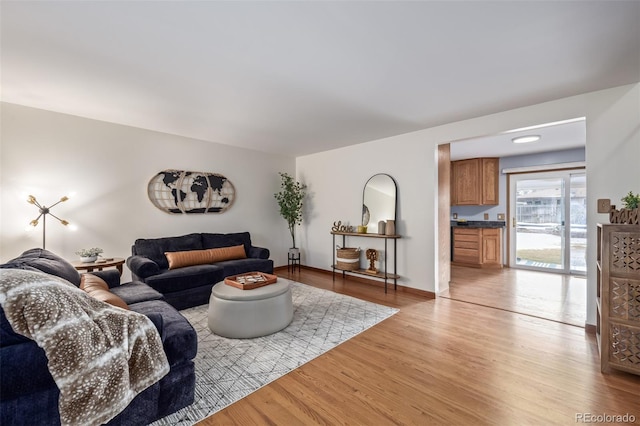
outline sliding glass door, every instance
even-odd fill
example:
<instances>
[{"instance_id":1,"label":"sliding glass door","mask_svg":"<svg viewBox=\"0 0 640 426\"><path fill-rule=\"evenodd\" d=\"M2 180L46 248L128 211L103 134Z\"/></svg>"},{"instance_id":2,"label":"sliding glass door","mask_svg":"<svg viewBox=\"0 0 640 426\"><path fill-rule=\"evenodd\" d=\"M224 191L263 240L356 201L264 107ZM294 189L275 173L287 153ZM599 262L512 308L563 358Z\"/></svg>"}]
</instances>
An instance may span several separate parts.
<instances>
[{"instance_id":1,"label":"sliding glass door","mask_svg":"<svg viewBox=\"0 0 640 426\"><path fill-rule=\"evenodd\" d=\"M586 176L583 171L579 173L570 173L570 194L569 199L570 203L569 208L570 216L569 243L570 257L569 266L572 273L586 274L586 248L587 219L586 214L587 210L586 199Z\"/></svg>"},{"instance_id":2,"label":"sliding glass door","mask_svg":"<svg viewBox=\"0 0 640 426\"><path fill-rule=\"evenodd\" d=\"M584 171L556 171L552 172L516 174L510 176L510 266L518 268L549 270L565 273L584 273L586 269L585 255L586 251L586 182Z\"/></svg>"}]
</instances>

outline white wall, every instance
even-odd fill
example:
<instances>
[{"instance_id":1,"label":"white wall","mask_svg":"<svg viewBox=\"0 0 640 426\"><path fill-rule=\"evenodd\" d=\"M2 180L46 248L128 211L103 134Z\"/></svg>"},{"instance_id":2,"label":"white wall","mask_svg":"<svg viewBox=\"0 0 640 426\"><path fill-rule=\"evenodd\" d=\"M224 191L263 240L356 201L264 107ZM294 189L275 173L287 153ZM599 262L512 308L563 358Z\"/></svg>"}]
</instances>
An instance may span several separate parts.
<instances>
[{"instance_id":1,"label":"white wall","mask_svg":"<svg viewBox=\"0 0 640 426\"><path fill-rule=\"evenodd\" d=\"M308 212L299 233L303 257L303 264L327 270L331 269L333 246L330 230L334 222L338 220L356 226L361 223L363 188L370 177L378 173L387 173L395 179L398 187L398 209L396 219L396 233L403 236L398 245L398 273L404 277L402 284L420 289L428 289L433 277L420 274L425 269L419 268L435 256L433 240L426 237L433 232L433 201L436 196L435 182L437 177L432 154L428 159L430 143L418 133L409 134L298 158L297 163L298 179L308 184ZM345 244L350 247L382 249L383 242L374 238L350 237ZM377 222L370 224L372 232L377 229ZM338 238L336 244L342 245L342 239ZM366 261L362 255L361 266Z\"/></svg>"},{"instance_id":2,"label":"white wall","mask_svg":"<svg viewBox=\"0 0 640 426\"><path fill-rule=\"evenodd\" d=\"M74 252L81 248L98 246L104 249L107 256L128 257L134 239L179 235L195 232L228 232L251 231L253 244L269 248L276 265L286 265L286 251L291 242L286 223L279 215L273 194L279 190L280 182L279 171L295 174L295 159L176 136L10 104L1 103L2 126L0 144L0 261L6 261L33 247L42 247L42 228L40 224L33 232L25 232L28 223L38 215L36 207L25 202L27 195L32 194L42 203L48 206L70 192L76 193L70 200L55 207L53 213L79 227L74 233L50 217L47 221L46 247L68 259L76 259ZM176 215L164 213L152 205L147 196L147 184L153 175L164 169L174 169L221 173L235 185L236 199L231 208L223 214ZM127 270L124 279L131 276Z\"/></svg>"},{"instance_id":3,"label":"white wall","mask_svg":"<svg viewBox=\"0 0 640 426\"><path fill-rule=\"evenodd\" d=\"M416 132L298 158L296 167L298 178L309 184L310 200L310 212L301 230L302 247L306 255L305 264L329 270L332 258L332 241L329 233L332 223L337 220L347 220L356 226L359 222L363 184L374 173L389 173L398 182L399 202L397 232L405 237L399 241L398 255L400 259L397 273L403 276L401 285L438 293L437 284L437 184L436 161L438 144L468 138L493 134L521 127L586 116L587 136L586 154L587 168L589 246L587 251L588 279L587 323L595 324L595 226L597 222L608 220L606 215L597 215L595 208L597 198L619 199L630 190L636 191L640 185L640 83L567 98L487 116L431 128ZM369 241L355 240L353 245L365 245Z\"/></svg>"}]
</instances>

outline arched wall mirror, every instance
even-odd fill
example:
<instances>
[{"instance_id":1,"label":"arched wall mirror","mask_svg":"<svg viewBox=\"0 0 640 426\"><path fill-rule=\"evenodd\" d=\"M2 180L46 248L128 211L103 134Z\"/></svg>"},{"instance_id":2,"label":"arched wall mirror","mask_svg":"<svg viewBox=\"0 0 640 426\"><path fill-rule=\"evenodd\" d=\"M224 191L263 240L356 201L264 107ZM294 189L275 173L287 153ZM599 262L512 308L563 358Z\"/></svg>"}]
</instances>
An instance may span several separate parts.
<instances>
[{"instance_id":1,"label":"arched wall mirror","mask_svg":"<svg viewBox=\"0 0 640 426\"><path fill-rule=\"evenodd\" d=\"M396 199L397 191L397 186L395 181L389 174L376 174L367 181L363 190L362 225L366 225L371 224L367 231L369 233L375 233L377 230L377 225L379 221L396 220L396 215L397 203Z\"/></svg>"}]
</instances>

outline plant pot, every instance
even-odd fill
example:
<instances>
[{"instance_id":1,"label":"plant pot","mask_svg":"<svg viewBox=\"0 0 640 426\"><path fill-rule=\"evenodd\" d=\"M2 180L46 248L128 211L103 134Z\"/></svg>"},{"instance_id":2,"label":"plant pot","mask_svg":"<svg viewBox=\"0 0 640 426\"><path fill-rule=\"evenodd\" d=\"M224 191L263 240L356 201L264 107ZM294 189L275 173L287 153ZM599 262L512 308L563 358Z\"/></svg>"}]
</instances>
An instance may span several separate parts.
<instances>
[{"instance_id":1,"label":"plant pot","mask_svg":"<svg viewBox=\"0 0 640 426\"><path fill-rule=\"evenodd\" d=\"M80 261L83 263L91 263L96 261L97 260L97 256L91 256L87 257L80 257Z\"/></svg>"},{"instance_id":2,"label":"plant pot","mask_svg":"<svg viewBox=\"0 0 640 426\"><path fill-rule=\"evenodd\" d=\"M300 249L295 247L291 248L289 248L288 252L290 257L292 258L296 258L298 257L300 253Z\"/></svg>"}]
</instances>

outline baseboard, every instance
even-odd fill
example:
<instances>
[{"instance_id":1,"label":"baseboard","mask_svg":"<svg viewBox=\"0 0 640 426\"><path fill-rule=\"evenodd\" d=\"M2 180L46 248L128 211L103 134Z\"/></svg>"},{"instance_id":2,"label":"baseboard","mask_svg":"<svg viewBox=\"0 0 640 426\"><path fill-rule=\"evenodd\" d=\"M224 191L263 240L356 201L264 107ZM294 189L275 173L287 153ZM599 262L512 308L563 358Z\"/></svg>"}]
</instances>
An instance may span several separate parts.
<instances>
[{"instance_id":1,"label":"baseboard","mask_svg":"<svg viewBox=\"0 0 640 426\"><path fill-rule=\"evenodd\" d=\"M588 334L596 335L597 329L596 325L589 324L585 324L585 332Z\"/></svg>"},{"instance_id":2,"label":"baseboard","mask_svg":"<svg viewBox=\"0 0 640 426\"><path fill-rule=\"evenodd\" d=\"M449 263L453 266L466 267L484 269L501 269L505 266L502 264L489 263L483 264L464 263L458 262L453 262Z\"/></svg>"},{"instance_id":3,"label":"baseboard","mask_svg":"<svg viewBox=\"0 0 640 426\"><path fill-rule=\"evenodd\" d=\"M397 290L406 293L420 296L429 299L435 299L436 297L435 293L433 292L408 287L397 284ZM364 277L352 275L347 273L345 277L350 281L372 285L384 288L384 282L382 281L375 280ZM301 269L320 273L331 276L333 275L333 271L309 266L301 265ZM288 271L288 266L279 266L274 268L274 272L283 271ZM393 290L393 283L387 285L389 289Z\"/></svg>"}]
</instances>

